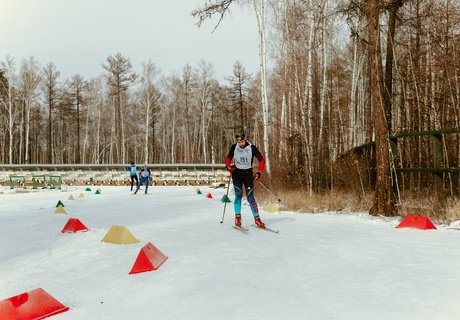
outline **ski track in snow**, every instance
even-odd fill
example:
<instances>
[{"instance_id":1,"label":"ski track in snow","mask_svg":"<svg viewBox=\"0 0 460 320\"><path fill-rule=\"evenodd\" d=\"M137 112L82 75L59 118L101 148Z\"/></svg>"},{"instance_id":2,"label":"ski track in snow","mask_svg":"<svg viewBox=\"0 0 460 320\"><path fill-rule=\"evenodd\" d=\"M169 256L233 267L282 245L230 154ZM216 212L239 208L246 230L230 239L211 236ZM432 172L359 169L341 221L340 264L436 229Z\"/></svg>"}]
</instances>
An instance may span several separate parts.
<instances>
[{"instance_id":1,"label":"ski track in snow","mask_svg":"<svg viewBox=\"0 0 460 320\"><path fill-rule=\"evenodd\" d=\"M285 212L274 214L261 211L262 220L271 228L280 230L279 235L249 227L248 235L233 229L233 203L227 204L224 223L220 224L224 205L220 200L227 190L201 187L202 195L198 195L192 187L149 187L150 194L131 195L127 187L101 187L102 195L86 192L83 187L70 187L65 191L42 190L28 193L14 193L5 188L0 196L0 300L41 287L71 309L50 319L281 319L374 319L459 319L460 231L441 227L436 231L423 231L411 229L394 229L400 219L371 217L365 213L338 213L308 214ZM141 248L149 241L169 257L159 270L132 275L128 274ZM112 225L123 225L141 242L122 246L100 242ZM70 216L79 219L91 230L83 233L64 234L60 232ZM254 222L247 204L242 213L243 226L248 227ZM55 206L60 199L69 215L54 214ZM205 198L208 192L212 193L213 199ZM76 201L66 200L72 194ZM80 192L86 196L79 200Z\"/></svg>"}]
</instances>

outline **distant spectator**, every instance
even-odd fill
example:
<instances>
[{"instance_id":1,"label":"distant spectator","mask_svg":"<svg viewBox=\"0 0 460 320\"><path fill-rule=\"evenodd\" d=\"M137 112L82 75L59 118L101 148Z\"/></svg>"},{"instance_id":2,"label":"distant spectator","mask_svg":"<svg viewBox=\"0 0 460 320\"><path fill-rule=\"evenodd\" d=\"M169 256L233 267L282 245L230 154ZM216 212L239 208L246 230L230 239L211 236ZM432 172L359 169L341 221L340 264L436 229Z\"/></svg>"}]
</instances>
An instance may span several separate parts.
<instances>
[{"instance_id":1,"label":"distant spectator","mask_svg":"<svg viewBox=\"0 0 460 320\"><path fill-rule=\"evenodd\" d=\"M136 182L136 188L139 184L139 181L137 175L137 169L134 162L131 162L131 165L129 169L130 173L130 177L131 181L130 184L131 188L130 191L134 190L133 189L134 179Z\"/></svg>"},{"instance_id":2,"label":"distant spectator","mask_svg":"<svg viewBox=\"0 0 460 320\"><path fill-rule=\"evenodd\" d=\"M144 182L145 182L145 194L147 194L149 184L149 180L151 173L150 169L147 168L147 165L144 165L139 174L140 178L140 182L137 187L136 192L135 190L134 194L137 194L138 191Z\"/></svg>"}]
</instances>

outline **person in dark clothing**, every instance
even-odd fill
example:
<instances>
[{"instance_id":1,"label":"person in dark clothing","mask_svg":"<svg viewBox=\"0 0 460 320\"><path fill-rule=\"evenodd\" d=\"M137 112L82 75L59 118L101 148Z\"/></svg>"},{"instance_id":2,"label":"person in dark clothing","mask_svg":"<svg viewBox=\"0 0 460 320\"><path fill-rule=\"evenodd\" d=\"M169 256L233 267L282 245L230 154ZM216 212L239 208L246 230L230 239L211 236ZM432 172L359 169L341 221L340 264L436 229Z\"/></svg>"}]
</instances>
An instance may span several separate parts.
<instances>
[{"instance_id":1,"label":"person in dark clothing","mask_svg":"<svg viewBox=\"0 0 460 320\"><path fill-rule=\"evenodd\" d=\"M134 190L133 189L134 179L136 182L136 188L139 184L139 181L137 175L137 169L134 162L131 162L131 165L129 169L130 173L130 177L131 181L130 184L131 188L130 191Z\"/></svg>"},{"instance_id":2,"label":"person in dark clothing","mask_svg":"<svg viewBox=\"0 0 460 320\"><path fill-rule=\"evenodd\" d=\"M145 188L145 193L146 195L148 190L149 184L149 180L151 173L150 169L148 169L146 165L144 165L139 174L140 179L140 183L138 185L134 194L137 194L138 190L139 190L143 183L145 183L146 187Z\"/></svg>"},{"instance_id":3,"label":"person in dark clothing","mask_svg":"<svg viewBox=\"0 0 460 320\"><path fill-rule=\"evenodd\" d=\"M246 137L244 133L235 135L236 143L232 145L228 154L225 160L226 169L231 173L235 192L234 210L235 212L235 226L241 226L241 205L243 193L243 184L245 188L246 196L248 201L257 226L261 228L265 228L265 224L261 221L257 204L254 195L254 180L259 179L264 169L265 164L265 160L263 156L255 145L253 145L246 140ZM254 156L259 162L258 171L254 173L252 167Z\"/></svg>"}]
</instances>

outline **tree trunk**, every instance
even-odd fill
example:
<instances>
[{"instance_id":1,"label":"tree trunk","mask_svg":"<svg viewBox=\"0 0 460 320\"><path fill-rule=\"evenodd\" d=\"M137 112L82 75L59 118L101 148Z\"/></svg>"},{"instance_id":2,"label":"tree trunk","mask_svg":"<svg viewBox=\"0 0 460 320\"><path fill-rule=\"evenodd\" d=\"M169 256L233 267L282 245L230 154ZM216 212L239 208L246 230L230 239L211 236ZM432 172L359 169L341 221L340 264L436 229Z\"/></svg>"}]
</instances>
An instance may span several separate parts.
<instances>
[{"instance_id":1,"label":"tree trunk","mask_svg":"<svg viewBox=\"0 0 460 320\"><path fill-rule=\"evenodd\" d=\"M389 15L388 30L386 51L385 68L385 88L383 96L383 100L386 119L389 134L392 132L392 103L393 81L393 74L394 52L394 43L396 27L397 12L402 5L402 0L394 0L389 6L388 11Z\"/></svg>"},{"instance_id":2,"label":"tree trunk","mask_svg":"<svg viewBox=\"0 0 460 320\"><path fill-rule=\"evenodd\" d=\"M8 150L9 158L9 164L13 164L13 149L14 121L14 112L13 107L14 109L13 103L12 90L11 85L9 85L8 92L8 104L9 106L8 111L8 116L9 120L8 124L9 130L9 152Z\"/></svg>"},{"instance_id":3,"label":"tree trunk","mask_svg":"<svg viewBox=\"0 0 460 320\"><path fill-rule=\"evenodd\" d=\"M396 214L395 202L392 190L390 164L389 141L389 135L386 117L383 102L383 92L384 88L383 81L383 69L380 56L380 39L379 20L382 4L380 0L368 0L366 6L366 10L369 51L369 57L372 67L369 72L371 91L371 101L375 114L376 151L377 171L376 183L373 206L370 210L370 214L374 215L393 216Z\"/></svg>"},{"instance_id":4,"label":"tree trunk","mask_svg":"<svg viewBox=\"0 0 460 320\"><path fill-rule=\"evenodd\" d=\"M81 163L80 144L80 89L81 88L77 87L77 93L76 91L77 98L76 102L77 112L77 144L76 159L76 163Z\"/></svg>"},{"instance_id":5,"label":"tree trunk","mask_svg":"<svg viewBox=\"0 0 460 320\"><path fill-rule=\"evenodd\" d=\"M145 109L146 114L145 125L146 130L145 131L145 139L144 158L144 163L146 164L148 163L149 147L148 149L149 143L149 125L150 117L149 119L150 113L150 108L151 100L150 91L149 93L147 88L146 99L146 111Z\"/></svg>"},{"instance_id":6,"label":"tree trunk","mask_svg":"<svg viewBox=\"0 0 460 320\"><path fill-rule=\"evenodd\" d=\"M265 5L266 0L253 0L253 6L256 13L259 37L259 57L260 61L261 85L260 89L261 93L262 114L263 122L263 141L266 164L266 171L269 177L271 171L270 167L269 144L269 133L268 129L269 125L268 113L269 109L268 101L267 88L268 86L267 77L266 48L266 9Z\"/></svg>"},{"instance_id":7,"label":"tree trunk","mask_svg":"<svg viewBox=\"0 0 460 320\"><path fill-rule=\"evenodd\" d=\"M29 150L30 130L30 102L28 101L26 101L25 112L25 164L28 164L29 162Z\"/></svg>"},{"instance_id":8,"label":"tree trunk","mask_svg":"<svg viewBox=\"0 0 460 320\"><path fill-rule=\"evenodd\" d=\"M84 164L85 163L90 162L85 159L87 158L86 156L88 147L89 127L89 109L87 105L86 119L85 124L85 133L83 147L83 156L82 160Z\"/></svg>"}]
</instances>

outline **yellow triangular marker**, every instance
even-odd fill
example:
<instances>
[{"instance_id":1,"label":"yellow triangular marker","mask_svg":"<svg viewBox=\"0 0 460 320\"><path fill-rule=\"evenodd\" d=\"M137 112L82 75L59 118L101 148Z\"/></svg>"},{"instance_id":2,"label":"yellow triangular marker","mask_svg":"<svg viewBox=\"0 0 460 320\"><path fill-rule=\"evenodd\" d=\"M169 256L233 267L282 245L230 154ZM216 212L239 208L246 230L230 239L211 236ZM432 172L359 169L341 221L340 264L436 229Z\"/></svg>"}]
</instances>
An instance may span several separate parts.
<instances>
[{"instance_id":1,"label":"yellow triangular marker","mask_svg":"<svg viewBox=\"0 0 460 320\"><path fill-rule=\"evenodd\" d=\"M76 199L72 196L74 195L70 195L68 199L69 200L74 200Z\"/></svg>"},{"instance_id":2,"label":"yellow triangular marker","mask_svg":"<svg viewBox=\"0 0 460 320\"><path fill-rule=\"evenodd\" d=\"M277 205L273 203L269 203L269 204L263 207L264 211L271 212L271 213L278 212L279 210L278 206Z\"/></svg>"},{"instance_id":3,"label":"yellow triangular marker","mask_svg":"<svg viewBox=\"0 0 460 320\"><path fill-rule=\"evenodd\" d=\"M80 198L84 198L85 197L83 193L80 193L79 199Z\"/></svg>"},{"instance_id":4,"label":"yellow triangular marker","mask_svg":"<svg viewBox=\"0 0 460 320\"><path fill-rule=\"evenodd\" d=\"M123 226L119 226L113 225L105 236L101 241L102 242L116 244L124 244L137 243L139 242L127 228Z\"/></svg>"},{"instance_id":5,"label":"yellow triangular marker","mask_svg":"<svg viewBox=\"0 0 460 320\"><path fill-rule=\"evenodd\" d=\"M65 207L59 206L55 209L55 213L60 214L67 214L66 210L63 208Z\"/></svg>"}]
</instances>

